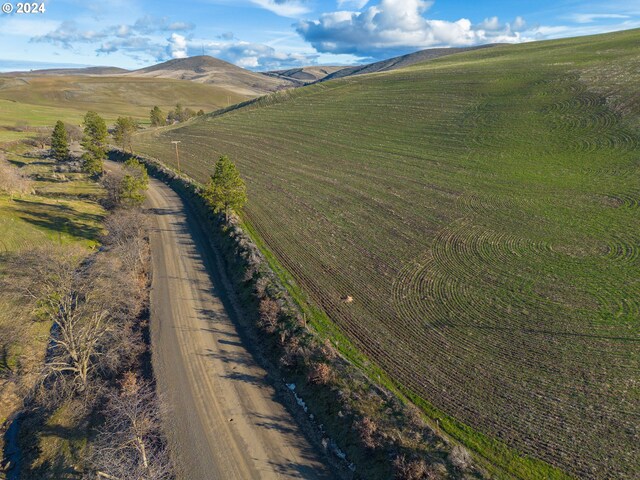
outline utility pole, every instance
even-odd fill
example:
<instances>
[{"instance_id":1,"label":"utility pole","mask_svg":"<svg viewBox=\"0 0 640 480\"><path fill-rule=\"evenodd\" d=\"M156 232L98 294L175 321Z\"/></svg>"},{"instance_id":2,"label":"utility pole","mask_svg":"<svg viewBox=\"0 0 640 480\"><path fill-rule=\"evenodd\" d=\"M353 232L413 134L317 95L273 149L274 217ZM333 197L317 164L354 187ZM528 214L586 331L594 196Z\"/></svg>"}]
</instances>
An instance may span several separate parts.
<instances>
[{"instance_id":1,"label":"utility pole","mask_svg":"<svg viewBox=\"0 0 640 480\"><path fill-rule=\"evenodd\" d=\"M176 153L177 165L178 174L180 175L181 172L180 163L179 153L178 144L182 142L180 141L171 141L172 144L175 144Z\"/></svg>"}]
</instances>

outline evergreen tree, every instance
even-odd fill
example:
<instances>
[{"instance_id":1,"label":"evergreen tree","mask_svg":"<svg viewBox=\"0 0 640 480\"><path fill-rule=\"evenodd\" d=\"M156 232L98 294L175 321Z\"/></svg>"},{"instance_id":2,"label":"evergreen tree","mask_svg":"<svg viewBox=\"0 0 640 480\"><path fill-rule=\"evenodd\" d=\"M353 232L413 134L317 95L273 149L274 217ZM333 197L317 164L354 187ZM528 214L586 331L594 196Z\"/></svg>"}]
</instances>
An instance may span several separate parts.
<instances>
[{"instance_id":1,"label":"evergreen tree","mask_svg":"<svg viewBox=\"0 0 640 480\"><path fill-rule=\"evenodd\" d=\"M227 221L231 212L240 210L247 203L246 186L239 173L234 163L226 156L221 156L215 166L215 171L205 189L204 195L208 202L216 212L223 212Z\"/></svg>"},{"instance_id":2,"label":"evergreen tree","mask_svg":"<svg viewBox=\"0 0 640 480\"><path fill-rule=\"evenodd\" d=\"M59 120L57 121L52 134L51 141L51 151L54 158L59 161L63 161L69 158L70 151L69 150L69 142L66 128L63 122Z\"/></svg>"},{"instance_id":3,"label":"evergreen tree","mask_svg":"<svg viewBox=\"0 0 640 480\"><path fill-rule=\"evenodd\" d=\"M154 106L150 113L151 126L156 127L162 126L166 124L166 120L164 114L158 106Z\"/></svg>"},{"instance_id":4,"label":"evergreen tree","mask_svg":"<svg viewBox=\"0 0 640 480\"><path fill-rule=\"evenodd\" d=\"M132 137L136 130L139 128L137 122L130 117L119 117L116 122L113 134L114 142L124 150L128 147L131 153L133 153L132 141Z\"/></svg>"},{"instance_id":5,"label":"evergreen tree","mask_svg":"<svg viewBox=\"0 0 640 480\"><path fill-rule=\"evenodd\" d=\"M90 111L84 116L84 134L82 142L85 152L83 156L84 161L83 170L92 175L100 175L103 171L103 162L106 157L106 142L108 133L105 121L96 112Z\"/></svg>"},{"instance_id":6,"label":"evergreen tree","mask_svg":"<svg viewBox=\"0 0 640 480\"><path fill-rule=\"evenodd\" d=\"M141 205L144 200L144 193L148 188L148 174L144 165L134 158L131 158L125 162L124 168L125 174L122 180L120 191L120 200L123 205L132 207Z\"/></svg>"}]
</instances>

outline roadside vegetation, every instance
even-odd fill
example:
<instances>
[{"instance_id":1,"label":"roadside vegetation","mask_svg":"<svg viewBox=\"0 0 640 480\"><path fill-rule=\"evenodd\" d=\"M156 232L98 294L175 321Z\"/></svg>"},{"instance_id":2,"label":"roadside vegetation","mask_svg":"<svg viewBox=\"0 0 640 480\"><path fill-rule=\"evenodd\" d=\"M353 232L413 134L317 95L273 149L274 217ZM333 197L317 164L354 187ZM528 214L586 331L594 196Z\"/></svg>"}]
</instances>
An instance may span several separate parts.
<instances>
[{"instance_id":1,"label":"roadside vegetation","mask_svg":"<svg viewBox=\"0 0 640 480\"><path fill-rule=\"evenodd\" d=\"M104 171L103 156L107 138L105 121L93 111L86 115L83 142L86 148L84 158L79 158L78 132L68 132L63 122L57 122L48 143L52 149L33 150L28 139L0 153L0 223L2 227L0 268L0 423L4 431L13 421L18 435L11 435L12 444L3 448L9 478L69 478L168 479L174 476L159 421L161 407L155 395L147 343L148 261L149 257L145 216L140 208L148 182L145 168L133 159L121 169Z\"/></svg>"},{"instance_id":2,"label":"roadside vegetation","mask_svg":"<svg viewBox=\"0 0 640 480\"><path fill-rule=\"evenodd\" d=\"M639 185L638 30L610 34L494 48L453 55L396 71L332 81L265 97L224 114L205 117L180 127L136 135L134 149L175 167L174 141L180 141L182 170L200 183L208 182L212 157L226 154L234 159L246 182L249 199L241 219L306 314L306 322L382 385L413 401L429 418L433 427L463 443L492 475L523 478L600 478L605 474L628 479L638 471L637 392L634 381L640 366L635 331L638 321L638 244L637 214Z\"/></svg>"}]
</instances>

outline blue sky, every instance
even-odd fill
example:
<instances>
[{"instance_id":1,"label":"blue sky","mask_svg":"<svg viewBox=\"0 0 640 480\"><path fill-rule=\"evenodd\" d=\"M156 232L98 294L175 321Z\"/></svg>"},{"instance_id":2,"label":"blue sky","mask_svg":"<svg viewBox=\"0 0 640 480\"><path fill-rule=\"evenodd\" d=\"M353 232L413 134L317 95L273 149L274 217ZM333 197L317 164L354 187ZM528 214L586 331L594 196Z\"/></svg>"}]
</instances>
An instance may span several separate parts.
<instances>
[{"instance_id":1,"label":"blue sky","mask_svg":"<svg viewBox=\"0 0 640 480\"><path fill-rule=\"evenodd\" d=\"M137 68L166 60L205 53L253 70L267 70L313 64L350 64L367 62L432 47L465 46L496 42L519 42L589 34L640 27L640 0L610 1L542 0L535 1L503 0L219 0L45 0L46 12L34 14L0 13L0 70L39 68L57 65L111 65L126 68Z\"/></svg>"}]
</instances>

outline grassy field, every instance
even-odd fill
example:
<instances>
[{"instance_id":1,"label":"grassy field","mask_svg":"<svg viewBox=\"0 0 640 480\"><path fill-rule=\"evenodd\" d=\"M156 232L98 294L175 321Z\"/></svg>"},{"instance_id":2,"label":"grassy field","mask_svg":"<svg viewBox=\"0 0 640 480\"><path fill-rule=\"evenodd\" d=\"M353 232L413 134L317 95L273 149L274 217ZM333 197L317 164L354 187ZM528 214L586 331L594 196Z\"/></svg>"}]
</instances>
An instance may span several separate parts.
<instances>
[{"instance_id":1,"label":"grassy field","mask_svg":"<svg viewBox=\"0 0 640 480\"><path fill-rule=\"evenodd\" d=\"M450 433L498 466L503 473L523 478L546 478L560 474L517 454L530 455L581 478L637 478L640 472L639 299L640 97L636 86L640 83L640 30L605 35L500 47L455 55L397 71L333 81L267 97L247 107L194 122L182 128L170 128L139 135L136 149L171 164L175 160L170 140L181 140L182 168L199 181L206 180L218 155L227 153L237 163L248 184L249 202L244 217L281 265L351 341Z\"/></svg>"},{"instance_id":2,"label":"grassy field","mask_svg":"<svg viewBox=\"0 0 640 480\"><path fill-rule=\"evenodd\" d=\"M54 172L54 161L29 155L26 146L19 144L2 153L6 159L32 179L33 194L9 195L0 192L0 274L3 280L11 279L12 271L7 270L4 259L6 255L33 248L49 245L61 245L79 247L74 253L87 254L97 247L102 228L102 222L105 212L96 200L102 195L102 188L81 173L58 174ZM0 290L0 433L4 433L5 421L21 408L23 399L29 395L41 371L47 346L49 342L51 326L49 322L35 321L31 314L31 309ZM53 424L51 430L33 445L40 449L39 457L43 462L55 458L57 451L70 446L63 429L56 430ZM0 435L0 452L3 452L3 439ZM4 336L4 332L10 332L9 342ZM56 418L66 416L63 411ZM1 470L0 477L4 478Z\"/></svg>"},{"instance_id":3,"label":"grassy field","mask_svg":"<svg viewBox=\"0 0 640 480\"><path fill-rule=\"evenodd\" d=\"M195 110L211 111L250 98L220 87L177 80L128 77L38 76L4 77L0 75L0 143L18 139L29 135L11 130L16 126L44 127L53 125L59 119L72 124L80 124L85 113L89 110L95 110L105 118L108 123L113 123L118 116L131 116L143 122L149 123L149 110L155 105L160 106L166 113L179 102Z\"/></svg>"},{"instance_id":4,"label":"grassy field","mask_svg":"<svg viewBox=\"0 0 640 480\"><path fill-rule=\"evenodd\" d=\"M11 251L38 246L48 242L60 244L78 243L88 249L95 248L98 243L104 211L96 201L103 192L98 184L87 179L86 175L81 173L67 173L63 175L56 175L53 171L54 160L26 156L23 148L18 148L7 154L7 159L29 176L38 179L33 183L34 195L10 195L0 194L0 225L2 250Z\"/></svg>"}]
</instances>

